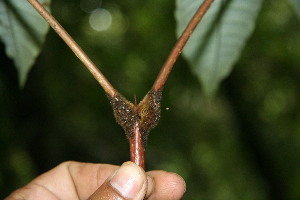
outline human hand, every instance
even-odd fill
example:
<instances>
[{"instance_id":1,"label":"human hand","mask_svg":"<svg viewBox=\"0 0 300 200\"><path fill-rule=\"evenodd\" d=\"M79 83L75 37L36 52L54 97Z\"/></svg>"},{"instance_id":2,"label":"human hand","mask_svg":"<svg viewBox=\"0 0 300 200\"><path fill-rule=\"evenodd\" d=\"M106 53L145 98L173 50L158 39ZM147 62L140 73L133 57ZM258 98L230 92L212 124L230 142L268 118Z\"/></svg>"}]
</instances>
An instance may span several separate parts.
<instances>
[{"instance_id":1,"label":"human hand","mask_svg":"<svg viewBox=\"0 0 300 200\"><path fill-rule=\"evenodd\" d=\"M174 200L181 199L185 191L185 181L178 175L173 173L162 171L151 171L146 173L142 168L131 162L125 162L121 167L105 164L97 164L73 162L65 162L36 178L27 185L17 190L4 200L72 200L77 199L100 200L126 200L124 199L141 200L143 199L152 200L158 199L163 200Z\"/></svg>"}]
</instances>

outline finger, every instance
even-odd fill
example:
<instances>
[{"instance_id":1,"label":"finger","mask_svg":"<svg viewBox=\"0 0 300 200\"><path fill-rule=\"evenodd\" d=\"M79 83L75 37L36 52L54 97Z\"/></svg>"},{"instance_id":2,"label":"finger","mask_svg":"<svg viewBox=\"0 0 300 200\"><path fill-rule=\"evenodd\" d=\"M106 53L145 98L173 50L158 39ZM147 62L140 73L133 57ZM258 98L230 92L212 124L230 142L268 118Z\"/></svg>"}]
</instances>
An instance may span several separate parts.
<instances>
[{"instance_id":1,"label":"finger","mask_svg":"<svg viewBox=\"0 0 300 200\"><path fill-rule=\"evenodd\" d=\"M7 197L3 200L36 200L41 199L53 200L57 200L61 199L56 196L56 195L46 188L40 185L35 184L31 184L30 186L28 185L15 191L12 193Z\"/></svg>"},{"instance_id":2,"label":"finger","mask_svg":"<svg viewBox=\"0 0 300 200\"><path fill-rule=\"evenodd\" d=\"M74 183L74 186L76 189L79 199L86 199L98 189L104 182L119 166L112 165L106 164L98 164L82 163L72 162L68 167L68 169Z\"/></svg>"},{"instance_id":3,"label":"finger","mask_svg":"<svg viewBox=\"0 0 300 200\"><path fill-rule=\"evenodd\" d=\"M163 199L174 200L178 200L182 198L186 190L186 186L185 182L182 177L177 174L163 171L149 171L151 172L147 172L147 175L152 178L155 183L154 186L153 190L150 195L147 192L147 200L158 200Z\"/></svg>"},{"instance_id":4,"label":"finger","mask_svg":"<svg viewBox=\"0 0 300 200\"><path fill-rule=\"evenodd\" d=\"M140 200L144 199L145 193L146 195L147 185L148 185L146 175L143 169L137 165L131 162L126 162L109 177L96 191L88 200L126 200L124 199Z\"/></svg>"},{"instance_id":5,"label":"finger","mask_svg":"<svg viewBox=\"0 0 300 200\"><path fill-rule=\"evenodd\" d=\"M110 176L113 171L117 169L117 166L104 164L99 164L83 163L68 161L70 162L65 162L59 165L53 169L43 174L35 179L27 185L12 193L6 200L15 199L33 199L31 200L45 199L45 198L53 200L64 199L86 199Z\"/></svg>"}]
</instances>

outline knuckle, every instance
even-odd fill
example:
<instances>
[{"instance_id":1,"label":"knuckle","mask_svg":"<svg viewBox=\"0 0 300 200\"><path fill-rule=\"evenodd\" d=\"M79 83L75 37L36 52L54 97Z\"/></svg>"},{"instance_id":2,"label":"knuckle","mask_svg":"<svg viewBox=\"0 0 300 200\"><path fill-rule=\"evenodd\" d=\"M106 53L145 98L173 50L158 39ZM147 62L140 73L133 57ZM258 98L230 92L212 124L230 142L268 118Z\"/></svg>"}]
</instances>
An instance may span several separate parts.
<instances>
[{"instance_id":1,"label":"knuckle","mask_svg":"<svg viewBox=\"0 0 300 200\"><path fill-rule=\"evenodd\" d=\"M32 193L32 189L34 188L27 186L23 186L25 187L16 190L12 193L6 198L3 200L25 200L30 199L30 194Z\"/></svg>"}]
</instances>

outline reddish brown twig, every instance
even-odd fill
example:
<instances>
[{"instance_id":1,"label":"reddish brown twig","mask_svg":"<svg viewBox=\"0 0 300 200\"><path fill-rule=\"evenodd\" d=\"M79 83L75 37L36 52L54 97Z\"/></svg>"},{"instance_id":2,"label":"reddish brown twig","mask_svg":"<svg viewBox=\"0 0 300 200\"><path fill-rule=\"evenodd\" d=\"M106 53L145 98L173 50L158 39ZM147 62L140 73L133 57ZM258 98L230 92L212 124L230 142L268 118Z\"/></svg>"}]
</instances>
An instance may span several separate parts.
<instances>
[{"instance_id":1,"label":"reddish brown twig","mask_svg":"<svg viewBox=\"0 0 300 200\"><path fill-rule=\"evenodd\" d=\"M139 124L137 122L133 130L133 134L132 139L131 137L129 141L130 143L130 157L131 161L135 163L144 169L145 169L145 149L143 146L143 144L141 132L139 128Z\"/></svg>"},{"instance_id":2,"label":"reddish brown twig","mask_svg":"<svg viewBox=\"0 0 300 200\"><path fill-rule=\"evenodd\" d=\"M184 31L172 50L162 68L157 78L152 87L155 91L159 90L159 89L163 88L164 85L173 67L183 48L187 42L194 30L197 26L207 11L214 0L205 0L201 5L192 18Z\"/></svg>"},{"instance_id":3,"label":"reddish brown twig","mask_svg":"<svg viewBox=\"0 0 300 200\"><path fill-rule=\"evenodd\" d=\"M65 42L75 54L87 68L99 83L105 91L105 92L111 96L114 96L117 92L102 73L101 72L90 59L80 47L73 39L64 29L50 13L36 0L28 0L28 1L39 13L49 24Z\"/></svg>"}]
</instances>

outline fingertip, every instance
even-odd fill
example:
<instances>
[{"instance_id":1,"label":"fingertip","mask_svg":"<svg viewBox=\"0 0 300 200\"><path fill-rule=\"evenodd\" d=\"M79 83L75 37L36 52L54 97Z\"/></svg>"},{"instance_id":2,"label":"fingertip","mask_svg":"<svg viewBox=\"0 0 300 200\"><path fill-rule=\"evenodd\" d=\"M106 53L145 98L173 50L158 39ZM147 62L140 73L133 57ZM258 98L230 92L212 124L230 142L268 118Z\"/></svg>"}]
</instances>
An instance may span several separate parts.
<instances>
[{"instance_id":1,"label":"fingertip","mask_svg":"<svg viewBox=\"0 0 300 200\"><path fill-rule=\"evenodd\" d=\"M145 196L147 188L147 180L145 172L142 168L135 164L131 162L126 162L114 172L112 174L96 191L88 200L97 200L102 199L100 200L121 199L119 200L127 199L142 200Z\"/></svg>"},{"instance_id":2,"label":"fingertip","mask_svg":"<svg viewBox=\"0 0 300 200\"><path fill-rule=\"evenodd\" d=\"M146 186L146 176L144 171L137 165L132 162L125 162L117 171L113 176L110 181L111 186L119 193L124 197L127 199L133 199L137 196L142 192L145 193L143 186Z\"/></svg>"},{"instance_id":3,"label":"fingertip","mask_svg":"<svg viewBox=\"0 0 300 200\"><path fill-rule=\"evenodd\" d=\"M186 191L186 183L184 179L179 175L175 173L169 173L170 175L170 189L173 191L174 199L181 199Z\"/></svg>"},{"instance_id":4,"label":"fingertip","mask_svg":"<svg viewBox=\"0 0 300 200\"><path fill-rule=\"evenodd\" d=\"M154 181L155 186L152 193L149 197L149 200L152 199L172 199L176 200L177 199L181 199L186 191L186 184L183 178L179 175L175 173L168 172L162 171L152 171L147 173Z\"/></svg>"}]
</instances>

